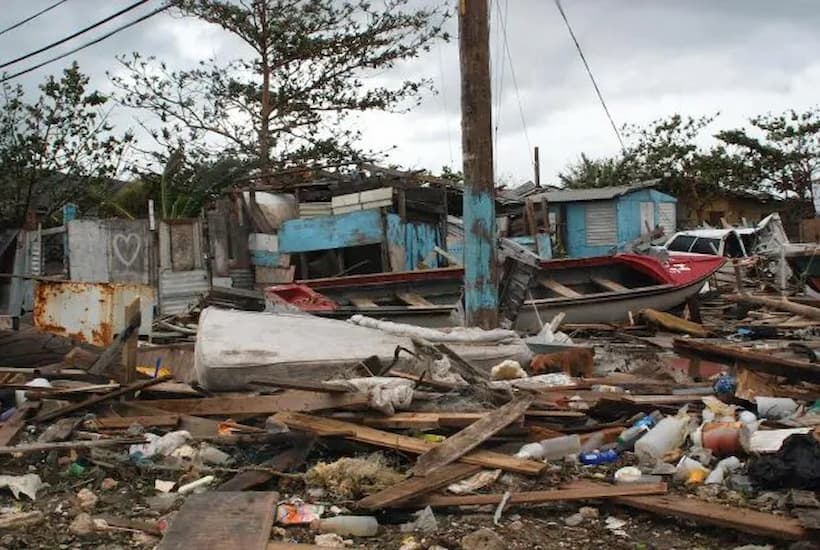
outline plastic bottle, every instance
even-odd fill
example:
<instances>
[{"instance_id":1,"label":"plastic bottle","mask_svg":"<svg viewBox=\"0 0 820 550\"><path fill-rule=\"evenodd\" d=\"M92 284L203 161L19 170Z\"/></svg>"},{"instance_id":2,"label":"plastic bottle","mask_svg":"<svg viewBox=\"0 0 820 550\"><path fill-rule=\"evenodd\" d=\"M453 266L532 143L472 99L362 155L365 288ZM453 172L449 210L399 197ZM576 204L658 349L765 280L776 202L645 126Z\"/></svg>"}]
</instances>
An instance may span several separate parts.
<instances>
[{"instance_id":1,"label":"plastic bottle","mask_svg":"<svg viewBox=\"0 0 820 550\"><path fill-rule=\"evenodd\" d=\"M379 525L377 519L372 516L337 516L329 518L317 520L311 523L311 528L322 533L334 533L343 536L354 536L367 537L377 535Z\"/></svg>"},{"instance_id":2,"label":"plastic bottle","mask_svg":"<svg viewBox=\"0 0 820 550\"><path fill-rule=\"evenodd\" d=\"M645 433L652 429L663 417L662 413L656 410L649 415L643 417L636 421L632 426L621 433L616 440L616 443L620 446L629 441L635 442L634 435Z\"/></svg>"},{"instance_id":3,"label":"plastic bottle","mask_svg":"<svg viewBox=\"0 0 820 550\"><path fill-rule=\"evenodd\" d=\"M727 475L728 474L740 468L741 464L740 460L736 457L732 456L719 461L715 467L705 480L705 484L722 484Z\"/></svg>"},{"instance_id":4,"label":"plastic bottle","mask_svg":"<svg viewBox=\"0 0 820 550\"><path fill-rule=\"evenodd\" d=\"M606 451L597 451L582 453L579 454L579 460L582 464L589 465L597 465L610 463L615 461L619 458L619 454L614 448Z\"/></svg>"},{"instance_id":5,"label":"plastic bottle","mask_svg":"<svg viewBox=\"0 0 820 550\"><path fill-rule=\"evenodd\" d=\"M523 446L515 456L519 458L541 459L548 460L557 460L569 455L577 455L581 450L580 437L576 434L548 439L535 443L530 443Z\"/></svg>"},{"instance_id":6,"label":"plastic bottle","mask_svg":"<svg viewBox=\"0 0 820 550\"><path fill-rule=\"evenodd\" d=\"M684 413L673 417L669 416L660 420L657 425L635 443L635 451L641 461L654 463L665 454L679 447L685 439L690 418Z\"/></svg>"}]
</instances>

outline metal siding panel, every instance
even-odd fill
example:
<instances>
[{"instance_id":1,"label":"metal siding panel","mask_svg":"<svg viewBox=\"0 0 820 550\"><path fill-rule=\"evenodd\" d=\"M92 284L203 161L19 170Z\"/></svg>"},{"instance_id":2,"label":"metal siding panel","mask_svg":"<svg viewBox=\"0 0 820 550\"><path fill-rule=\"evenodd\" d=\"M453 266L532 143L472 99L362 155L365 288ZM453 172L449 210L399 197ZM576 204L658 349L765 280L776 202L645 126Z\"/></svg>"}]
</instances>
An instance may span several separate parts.
<instances>
[{"instance_id":1,"label":"metal siding panel","mask_svg":"<svg viewBox=\"0 0 820 550\"><path fill-rule=\"evenodd\" d=\"M586 245L591 246L603 246L616 244L616 217L615 206L613 202L604 202L600 203L593 203L585 205Z\"/></svg>"},{"instance_id":2,"label":"metal siding panel","mask_svg":"<svg viewBox=\"0 0 820 550\"><path fill-rule=\"evenodd\" d=\"M658 216L659 214L658 224L664 227L666 233L670 235L676 231L676 204L671 202L663 202L658 204Z\"/></svg>"},{"instance_id":3,"label":"metal siding panel","mask_svg":"<svg viewBox=\"0 0 820 550\"><path fill-rule=\"evenodd\" d=\"M206 270L196 270L176 272L168 270L163 270L160 275L160 313L165 314L174 314L182 312L197 301L198 297L210 290Z\"/></svg>"}]
</instances>

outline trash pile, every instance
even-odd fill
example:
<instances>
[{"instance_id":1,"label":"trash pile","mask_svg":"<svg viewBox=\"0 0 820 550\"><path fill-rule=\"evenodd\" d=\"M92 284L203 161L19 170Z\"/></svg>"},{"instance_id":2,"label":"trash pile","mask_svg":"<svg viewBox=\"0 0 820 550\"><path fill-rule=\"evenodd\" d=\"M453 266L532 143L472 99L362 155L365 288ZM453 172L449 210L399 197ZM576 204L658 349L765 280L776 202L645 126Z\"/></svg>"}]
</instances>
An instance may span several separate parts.
<instances>
[{"instance_id":1,"label":"trash pile","mask_svg":"<svg viewBox=\"0 0 820 550\"><path fill-rule=\"evenodd\" d=\"M7 366L0 373L0 547L127 544L161 548L266 548L270 550L327 547L426 549L547 548L560 539L573 548L605 543L635 547L734 547L743 544L817 540L820 518L820 373L812 330L758 338L714 317L701 323L650 310L634 315L640 325L563 325L557 318L538 335L524 340L509 330L423 329L359 316L347 322L301 314L227 311L208 308L201 314L189 360L175 347L140 348L167 359L139 366L127 352L126 334L107 350L72 351L59 363L24 369Z\"/></svg>"}]
</instances>

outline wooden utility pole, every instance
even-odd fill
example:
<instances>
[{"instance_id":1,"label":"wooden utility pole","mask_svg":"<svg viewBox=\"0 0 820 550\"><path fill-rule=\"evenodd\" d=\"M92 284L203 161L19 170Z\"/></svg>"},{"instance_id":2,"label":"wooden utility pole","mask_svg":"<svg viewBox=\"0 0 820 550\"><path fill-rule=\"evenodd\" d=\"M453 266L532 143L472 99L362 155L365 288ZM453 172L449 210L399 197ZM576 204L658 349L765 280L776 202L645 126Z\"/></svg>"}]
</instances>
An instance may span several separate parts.
<instances>
[{"instance_id":1,"label":"wooden utility pole","mask_svg":"<svg viewBox=\"0 0 820 550\"><path fill-rule=\"evenodd\" d=\"M494 181L493 172L492 126L488 7L486 0L459 0L459 43L461 78L462 141L464 178L463 217L465 239L464 256L465 316L467 325L490 329L498 327L498 287Z\"/></svg>"},{"instance_id":2,"label":"wooden utility pole","mask_svg":"<svg viewBox=\"0 0 820 550\"><path fill-rule=\"evenodd\" d=\"M534 150L534 182L536 187L539 188L541 187L540 177L541 173L540 168L540 162L539 147L535 145Z\"/></svg>"}]
</instances>

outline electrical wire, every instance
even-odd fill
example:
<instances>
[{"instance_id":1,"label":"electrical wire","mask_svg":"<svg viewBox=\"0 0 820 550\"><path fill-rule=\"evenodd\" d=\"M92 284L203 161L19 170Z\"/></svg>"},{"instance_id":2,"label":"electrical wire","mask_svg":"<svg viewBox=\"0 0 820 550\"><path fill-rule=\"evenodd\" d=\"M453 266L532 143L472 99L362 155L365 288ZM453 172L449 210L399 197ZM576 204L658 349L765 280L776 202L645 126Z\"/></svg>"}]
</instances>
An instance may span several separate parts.
<instances>
[{"instance_id":1,"label":"electrical wire","mask_svg":"<svg viewBox=\"0 0 820 550\"><path fill-rule=\"evenodd\" d=\"M59 0L51 5L28 17L0 31L0 36L23 25L42 15L64 3L69 0Z\"/></svg>"},{"instance_id":2,"label":"electrical wire","mask_svg":"<svg viewBox=\"0 0 820 550\"><path fill-rule=\"evenodd\" d=\"M44 66L59 60L100 42L120 32L168 9L174 4L170 2L154 10L97 38L73 49L69 51L28 68L9 75L4 76L0 79L0 83L4 82L33 71Z\"/></svg>"},{"instance_id":3,"label":"electrical wire","mask_svg":"<svg viewBox=\"0 0 820 550\"><path fill-rule=\"evenodd\" d=\"M439 42L437 46L439 67L439 71L441 80L441 91L442 101L445 113L445 124L447 133L449 157L449 165L451 169L454 163L453 148L448 104L447 97L447 91L445 82L444 65L443 60L442 47Z\"/></svg>"},{"instance_id":4,"label":"electrical wire","mask_svg":"<svg viewBox=\"0 0 820 550\"><path fill-rule=\"evenodd\" d=\"M138 0L138 1L109 16L70 35L39 49L6 62L0 65L0 69L8 66L29 58L53 48L106 23L117 17L130 11L149 1L150 0Z\"/></svg>"},{"instance_id":5,"label":"electrical wire","mask_svg":"<svg viewBox=\"0 0 820 550\"><path fill-rule=\"evenodd\" d=\"M619 131L608 108L606 103L584 54L571 26L563 9L559 0L554 0L556 6L565 24L588 74L596 93L623 151L625 152L626 148Z\"/></svg>"},{"instance_id":6,"label":"electrical wire","mask_svg":"<svg viewBox=\"0 0 820 550\"><path fill-rule=\"evenodd\" d=\"M497 87L495 97L496 101L495 112L494 144L493 145L495 151L498 147L498 139L501 117L502 97L503 93L505 69L505 55L504 42L501 23L498 26L496 51L496 55L500 60L500 66L498 70L497 81ZM509 6L509 0L505 0L505 4L503 14L501 9L500 0L496 0L496 4L499 20L499 24L506 20Z\"/></svg>"},{"instance_id":7,"label":"electrical wire","mask_svg":"<svg viewBox=\"0 0 820 550\"><path fill-rule=\"evenodd\" d=\"M510 70L510 74L512 79L519 112L528 150L528 158L530 158L530 152L533 150L529 136L526 120L523 107L520 96L516 74L511 52L508 41L507 28L507 20L505 19L500 20L504 41L504 48L506 52ZM499 9L500 14L500 5L498 5Z\"/></svg>"}]
</instances>

